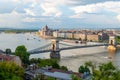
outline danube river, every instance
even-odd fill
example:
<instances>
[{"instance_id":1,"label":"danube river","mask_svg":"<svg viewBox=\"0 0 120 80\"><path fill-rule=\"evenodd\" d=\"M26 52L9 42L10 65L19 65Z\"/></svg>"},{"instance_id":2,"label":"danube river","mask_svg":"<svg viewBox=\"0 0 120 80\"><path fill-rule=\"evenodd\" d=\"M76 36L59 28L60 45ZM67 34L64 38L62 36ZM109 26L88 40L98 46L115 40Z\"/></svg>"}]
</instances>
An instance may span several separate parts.
<instances>
[{"instance_id":1,"label":"danube river","mask_svg":"<svg viewBox=\"0 0 120 80\"><path fill-rule=\"evenodd\" d=\"M120 51L117 51L117 52L113 54L113 53L111 54L107 52L107 48L103 47L90 47L92 48L87 48L75 49L63 51L60 52L61 56L61 58L59 62L60 66L61 65L67 66L69 70L78 71L79 66L83 64L84 64L84 62L88 61L92 61L96 64L110 61L113 61L114 64L119 67L120 65ZM28 51L45 45L46 44L50 43L52 41L50 40L42 39L37 36L36 36L33 34L28 33L24 34L9 34L1 33L0 36L0 49L5 51L6 48L10 48L14 53L16 47L20 45L25 45ZM30 58L49 58L49 53L43 53L39 54L35 54L30 56ZM72 43L66 43L72 45L76 45L78 44ZM112 58L113 59L108 59L108 56L111 56Z\"/></svg>"}]
</instances>

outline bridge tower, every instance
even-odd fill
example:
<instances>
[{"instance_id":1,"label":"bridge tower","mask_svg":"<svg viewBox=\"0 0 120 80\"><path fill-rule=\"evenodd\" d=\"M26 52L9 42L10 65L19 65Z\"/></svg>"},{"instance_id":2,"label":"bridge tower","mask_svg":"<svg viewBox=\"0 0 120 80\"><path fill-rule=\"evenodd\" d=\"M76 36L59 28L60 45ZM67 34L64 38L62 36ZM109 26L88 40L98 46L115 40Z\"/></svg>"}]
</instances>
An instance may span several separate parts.
<instances>
[{"instance_id":1,"label":"bridge tower","mask_svg":"<svg viewBox=\"0 0 120 80\"><path fill-rule=\"evenodd\" d=\"M52 41L51 45L52 49L50 55L51 58L60 58L60 54L59 51L60 53L59 46L59 40L55 39L53 40Z\"/></svg>"},{"instance_id":2,"label":"bridge tower","mask_svg":"<svg viewBox=\"0 0 120 80\"><path fill-rule=\"evenodd\" d=\"M110 36L109 39L108 51L111 52L112 51L116 51L116 36Z\"/></svg>"},{"instance_id":3,"label":"bridge tower","mask_svg":"<svg viewBox=\"0 0 120 80\"><path fill-rule=\"evenodd\" d=\"M110 36L109 39L109 45L117 46L116 45L116 36Z\"/></svg>"}]
</instances>

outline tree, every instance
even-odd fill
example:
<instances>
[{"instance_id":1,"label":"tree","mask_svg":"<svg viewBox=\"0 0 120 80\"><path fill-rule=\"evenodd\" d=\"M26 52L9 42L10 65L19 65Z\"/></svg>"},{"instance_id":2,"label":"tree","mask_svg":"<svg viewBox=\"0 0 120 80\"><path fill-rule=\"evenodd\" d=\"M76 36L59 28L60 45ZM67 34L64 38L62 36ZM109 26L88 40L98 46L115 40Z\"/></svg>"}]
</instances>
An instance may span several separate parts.
<instances>
[{"instance_id":1,"label":"tree","mask_svg":"<svg viewBox=\"0 0 120 80\"><path fill-rule=\"evenodd\" d=\"M33 58L29 60L30 64L37 63L38 63L38 59L34 58Z\"/></svg>"},{"instance_id":2,"label":"tree","mask_svg":"<svg viewBox=\"0 0 120 80\"><path fill-rule=\"evenodd\" d=\"M119 80L120 78L120 70L116 70L115 74L114 75L114 80Z\"/></svg>"},{"instance_id":3,"label":"tree","mask_svg":"<svg viewBox=\"0 0 120 80\"><path fill-rule=\"evenodd\" d=\"M5 50L5 53L8 54L12 54L11 49L9 49L9 48Z\"/></svg>"},{"instance_id":4,"label":"tree","mask_svg":"<svg viewBox=\"0 0 120 80\"><path fill-rule=\"evenodd\" d=\"M112 63L113 62L103 63L98 65L100 66L96 67L95 66L93 63L94 62L88 61L90 62L85 62L85 64L79 67L79 72L82 73L86 72L87 70L89 73L90 69L89 71L88 67L91 68L92 72L92 76L91 74L92 80L120 80L120 70L115 67Z\"/></svg>"},{"instance_id":5,"label":"tree","mask_svg":"<svg viewBox=\"0 0 120 80\"><path fill-rule=\"evenodd\" d=\"M116 69L114 65L113 66L112 62L108 62L110 63L104 63L99 65L99 69L95 69L94 72L93 76L93 80L119 80L120 78L120 70Z\"/></svg>"},{"instance_id":6,"label":"tree","mask_svg":"<svg viewBox=\"0 0 120 80\"><path fill-rule=\"evenodd\" d=\"M90 73L90 71L88 67L83 65L81 66L80 66L78 70L80 72L78 73L82 73L86 72Z\"/></svg>"},{"instance_id":7,"label":"tree","mask_svg":"<svg viewBox=\"0 0 120 80\"><path fill-rule=\"evenodd\" d=\"M84 66L83 65L79 67L79 73L84 73L85 71Z\"/></svg>"},{"instance_id":8,"label":"tree","mask_svg":"<svg viewBox=\"0 0 120 80\"><path fill-rule=\"evenodd\" d=\"M93 74L95 66L91 61L87 61L89 62L85 62L84 65L90 68L91 68L92 72L91 73Z\"/></svg>"},{"instance_id":9,"label":"tree","mask_svg":"<svg viewBox=\"0 0 120 80\"><path fill-rule=\"evenodd\" d=\"M68 68L65 66L61 66L61 68L59 69L63 70L68 71Z\"/></svg>"},{"instance_id":10,"label":"tree","mask_svg":"<svg viewBox=\"0 0 120 80\"><path fill-rule=\"evenodd\" d=\"M120 36L117 36L116 39L117 44L120 44Z\"/></svg>"},{"instance_id":11,"label":"tree","mask_svg":"<svg viewBox=\"0 0 120 80\"><path fill-rule=\"evenodd\" d=\"M72 80L82 80L80 78L75 75L72 74L71 76Z\"/></svg>"},{"instance_id":12,"label":"tree","mask_svg":"<svg viewBox=\"0 0 120 80\"><path fill-rule=\"evenodd\" d=\"M53 63L52 66L53 68L60 69L60 67L58 63Z\"/></svg>"},{"instance_id":13,"label":"tree","mask_svg":"<svg viewBox=\"0 0 120 80\"><path fill-rule=\"evenodd\" d=\"M21 67L12 62L0 62L0 80L22 80L22 78L24 74L24 69Z\"/></svg>"},{"instance_id":14,"label":"tree","mask_svg":"<svg viewBox=\"0 0 120 80\"><path fill-rule=\"evenodd\" d=\"M24 45L20 45L22 46L18 46L16 49L14 54L17 56L19 56L22 61L22 62L24 65L29 64L29 52L28 54L27 50Z\"/></svg>"}]
</instances>

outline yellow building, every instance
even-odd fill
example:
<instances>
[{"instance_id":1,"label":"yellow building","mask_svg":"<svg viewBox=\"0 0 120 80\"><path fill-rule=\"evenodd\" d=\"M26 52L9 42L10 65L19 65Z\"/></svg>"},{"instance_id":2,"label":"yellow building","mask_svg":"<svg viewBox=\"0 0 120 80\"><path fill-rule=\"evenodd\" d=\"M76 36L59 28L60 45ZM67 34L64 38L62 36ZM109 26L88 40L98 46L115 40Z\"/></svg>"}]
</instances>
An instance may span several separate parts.
<instances>
[{"instance_id":1,"label":"yellow building","mask_svg":"<svg viewBox=\"0 0 120 80\"><path fill-rule=\"evenodd\" d=\"M66 38L68 38L73 39L74 37L74 33L70 32L67 32L66 34Z\"/></svg>"},{"instance_id":2,"label":"yellow building","mask_svg":"<svg viewBox=\"0 0 120 80\"><path fill-rule=\"evenodd\" d=\"M74 33L74 38L76 39L85 40L86 36L85 34L81 33Z\"/></svg>"},{"instance_id":3,"label":"yellow building","mask_svg":"<svg viewBox=\"0 0 120 80\"><path fill-rule=\"evenodd\" d=\"M59 33L57 32L59 31L54 31L53 33L53 37L57 38Z\"/></svg>"},{"instance_id":4,"label":"yellow building","mask_svg":"<svg viewBox=\"0 0 120 80\"><path fill-rule=\"evenodd\" d=\"M99 41L100 40L99 35L95 34L87 34L87 41Z\"/></svg>"}]
</instances>

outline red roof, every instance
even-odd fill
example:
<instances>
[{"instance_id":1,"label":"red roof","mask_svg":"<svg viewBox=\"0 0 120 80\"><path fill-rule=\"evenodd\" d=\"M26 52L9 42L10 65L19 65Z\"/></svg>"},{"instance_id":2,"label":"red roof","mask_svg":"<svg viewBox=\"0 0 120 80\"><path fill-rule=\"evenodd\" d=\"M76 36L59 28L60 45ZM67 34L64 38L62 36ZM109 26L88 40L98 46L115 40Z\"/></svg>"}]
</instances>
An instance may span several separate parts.
<instances>
[{"instance_id":1,"label":"red roof","mask_svg":"<svg viewBox=\"0 0 120 80\"><path fill-rule=\"evenodd\" d=\"M5 61L10 61L14 59L14 56L7 55L3 54L0 54L0 59L3 59Z\"/></svg>"}]
</instances>

